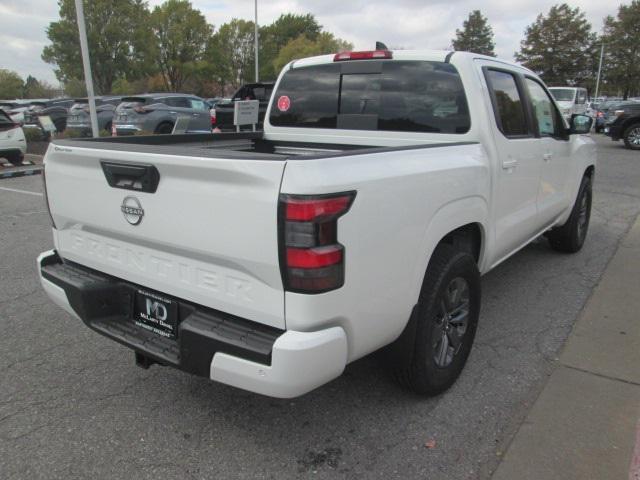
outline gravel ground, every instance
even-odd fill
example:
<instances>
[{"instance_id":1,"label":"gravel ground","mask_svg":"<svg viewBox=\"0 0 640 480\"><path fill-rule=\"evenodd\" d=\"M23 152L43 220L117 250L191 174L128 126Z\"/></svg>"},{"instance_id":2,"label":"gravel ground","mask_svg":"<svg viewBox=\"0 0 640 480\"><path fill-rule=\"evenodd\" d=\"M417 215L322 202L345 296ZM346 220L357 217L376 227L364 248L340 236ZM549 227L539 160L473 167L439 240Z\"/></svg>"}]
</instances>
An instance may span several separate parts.
<instances>
[{"instance_id":1,"label":"gravel ground","mask_svg":"<svg viewBox=\"0 0 640 480\"><path fill-rule=\"evenodd\" d=\"M449 392L435 399L421 399L397 388L375 354L354 363L336 380L296 400L278 400L255 395L156 365L147 371L135 366L132 352L92 332L48 301L37 282L35 256L52 245L43 198L6 189L42 192L40 176L0 180L0 349L0 479L108 478L165 479L258 478L380 478L489 479L509 441L552 370L557 354L621 238L640 211L640 153L623 150L622 146L598 135L599 154L591 229L584 249L574 256L555 253L539 239L483 278L483 304L476 344L461 378Z\"/></svg>"}]
</instances>

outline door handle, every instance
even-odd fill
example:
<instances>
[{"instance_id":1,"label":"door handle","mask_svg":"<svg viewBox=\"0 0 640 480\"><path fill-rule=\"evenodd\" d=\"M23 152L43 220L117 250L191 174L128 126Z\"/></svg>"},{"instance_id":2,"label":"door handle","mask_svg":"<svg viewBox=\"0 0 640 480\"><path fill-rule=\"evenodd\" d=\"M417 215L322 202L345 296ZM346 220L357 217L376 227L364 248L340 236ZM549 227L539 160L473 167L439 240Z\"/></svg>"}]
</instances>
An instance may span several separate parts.
<instances>
[{"instance_id":1,"label":"door handle","mask_svg":"<svg viewBox=\"0 0 640 480\"><path fill-rule=\"evenodd\" d=\"M543 154L543 160L547 162L551 160L552 158L552 154L550 153L547 153Z\"/></svg>"},{"instance_id":2,"label":"door handle","mask_svg":"<svg viewBox=\"0 0 640 480\"><path fill-rule=\"evenodd\" d=\"M150 193L155 193L159 184L160 176L156 167L152 165L142 164L134 164L100 161L103 171L108 183L111 187Z\"/></svg>"},{"instance_id":3,"label":"door handle","mask_svg":"<svg viewBox=\"0 0 640 480\"><path fill-rule=\"evenodd\" d=\"M508 157L508 158L502 161L502 168L505 169L510 169L515 167L518 163L517 159L510 157Z\"/></svg>"}]
</instances>

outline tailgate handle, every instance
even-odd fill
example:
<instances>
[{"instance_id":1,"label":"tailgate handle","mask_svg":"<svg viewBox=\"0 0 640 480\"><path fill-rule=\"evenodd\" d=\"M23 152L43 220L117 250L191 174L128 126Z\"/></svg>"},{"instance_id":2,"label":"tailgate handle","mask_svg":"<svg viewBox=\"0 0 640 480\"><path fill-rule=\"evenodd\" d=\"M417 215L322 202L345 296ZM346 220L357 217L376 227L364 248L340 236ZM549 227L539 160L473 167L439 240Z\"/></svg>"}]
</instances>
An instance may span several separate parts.
<instances>
[{"instance_id":1,"label":"tailgate handle","mask_svg":"<svg viewBox=\"0 0 640 480\"><path fill-rule=\"evenodd\" d=\"M141 192L154 193L157 189L160 178L159 172L155 166L151 165L120 163L100 161L102 168L108 183L111 187Z\"/></svg>"}]
</instances>

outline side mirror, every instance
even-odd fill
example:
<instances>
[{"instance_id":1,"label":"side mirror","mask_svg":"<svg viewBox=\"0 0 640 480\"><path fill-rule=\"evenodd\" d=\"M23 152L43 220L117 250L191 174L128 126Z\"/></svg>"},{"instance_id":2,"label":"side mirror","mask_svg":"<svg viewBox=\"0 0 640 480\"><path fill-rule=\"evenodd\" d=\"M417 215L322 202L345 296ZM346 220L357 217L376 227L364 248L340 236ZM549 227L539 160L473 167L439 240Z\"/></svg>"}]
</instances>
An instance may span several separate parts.
<instances>
[{"instance_id":1,"label":"side mirror","mask_svg":"<svg viewBox=\"0 0 640 480\"><path fill-rule=\"evenodd\" d=\"M570 123L570 134L588 134L590 131L593 123L593 119L590 116L578 114L574 114L571 118Z\"/></svg>"}]
</instances>

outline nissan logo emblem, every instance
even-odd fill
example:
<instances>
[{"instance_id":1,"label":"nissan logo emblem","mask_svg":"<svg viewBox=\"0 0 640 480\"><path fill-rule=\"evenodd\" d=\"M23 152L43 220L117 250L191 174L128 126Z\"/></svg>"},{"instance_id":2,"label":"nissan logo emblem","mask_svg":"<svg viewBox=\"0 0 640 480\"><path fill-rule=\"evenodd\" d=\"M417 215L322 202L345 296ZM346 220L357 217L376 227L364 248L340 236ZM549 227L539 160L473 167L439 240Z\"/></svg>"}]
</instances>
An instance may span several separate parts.
<instances>
[{"instance_id":1,"label":"nissan logo emblem","mask_svg":"<svg viewBox=\"0 0 640 480\"><path fill-rule=\"evenodd\" d=\"M124 198L121 206L121 210L124 216L128 223L135 226L140 224L142 220L144 215L144 211L141 204L137 198L132 196L128 196Z\"/></svg>"}]
</instances>

